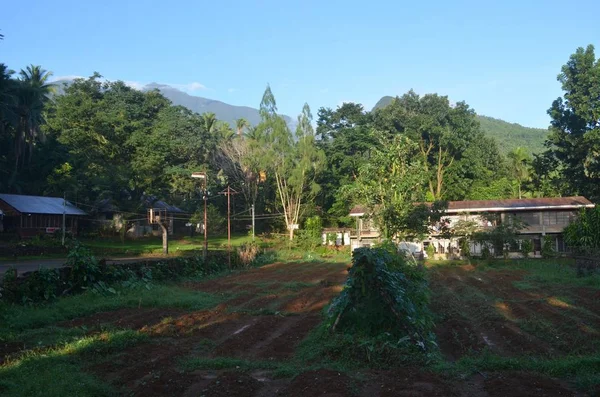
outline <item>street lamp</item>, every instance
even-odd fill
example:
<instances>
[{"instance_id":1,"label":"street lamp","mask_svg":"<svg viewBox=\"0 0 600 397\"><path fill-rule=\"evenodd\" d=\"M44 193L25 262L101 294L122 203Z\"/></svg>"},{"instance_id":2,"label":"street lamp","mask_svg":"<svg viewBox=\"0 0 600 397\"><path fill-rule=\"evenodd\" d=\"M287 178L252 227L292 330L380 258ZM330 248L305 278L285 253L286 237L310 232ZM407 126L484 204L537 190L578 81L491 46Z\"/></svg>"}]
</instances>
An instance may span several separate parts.
<instances>
[{"instance_id":1,"label":"street lamp","mask_svg":"<svg viewBox=\"0 0 600 397\"><path fill-rule=\"evenodd\" d=\"M207 189L207 176L206 172L193 172L191 175L192 178L200 179L204 181L203 191L204 209L204 240L203 259L206 260L207 254L208 245L207 240L207 198L208 194Z\"/></svg>"}]
</instances>

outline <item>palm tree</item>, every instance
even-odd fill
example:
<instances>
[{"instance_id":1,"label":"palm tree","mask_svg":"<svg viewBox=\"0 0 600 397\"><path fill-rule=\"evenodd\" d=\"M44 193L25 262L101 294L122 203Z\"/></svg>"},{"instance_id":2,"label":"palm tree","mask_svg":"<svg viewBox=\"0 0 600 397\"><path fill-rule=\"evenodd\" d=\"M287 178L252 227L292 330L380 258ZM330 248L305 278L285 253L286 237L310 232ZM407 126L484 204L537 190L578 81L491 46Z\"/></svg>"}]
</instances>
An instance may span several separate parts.
<instances>
[{"instance_id":1,"label":"palm tree","mask_svg":"<svg viewBox=\"0 0 600 397\"><path fill-rule=\"evenodd\" d=\"M518 147L508 154L513 175L517 182L518 186L518 196L520 200L522 197L522 184L530 179L530 169L531 157L529 153L524 147Z\"/></svg>"},{"instance_id":2,"label":"palm tree","mask_svg":"<svg viewBox=\"0 0 600 397\"><path fill-rule=\"evenodd\" d=\"M229 124L229 123L222 121L217 121L216 124L215 129L222 140L226 141L230 141L234 136L234 132Z\"/></svg>"},{"instance_id":3,"label":"palm tree","mask_svg":"<svg viewBox=\"0 0 600 397\"><path fill-rule=\"evenodd\" d=\"M16 103L15 90L16 86L15 81L11 77L14 71L8 69L5 64L0 64L0 133L2 133L10 126L15 124L15 107Z\"/></svg>"},{"instance_id":4,"label":"palm tree","mask_svg":"<svg viewBox=\"0 0 600 397\"><path fill-rule=\"evenodd\" d=\"M44 122L44 107L54 89L54 85L47 82L53 74L41 68L41 66L31 65L25 69L20 71L19 83L16 92L16 111L18 119L15 138L15 172L17 171L19 163L22 163L27 154L30 160L32 154L33 148L36 142L41 136L41 126Z\"/></svg>"},{"instance_id":5,"label":"palm tree","mask_svg":"<svg viewBox=\"0 0 600 397\"><path fill-rule=\"evenodd\" d=\"M207 112L202 114L202 123L204 128L206 132L211 133L213 132L216 126L217 119L215 114L211 112Z\"/></svg>"},{"instance_id":6,"label":"palm tree","mask_svg":"<svg viewBox=\"0 0 600 397\"><path fill-rule=\"evenodd\" d=\"M236 120L236 124L237 134L239 138L243 137L244 128L245 129L250 127L250 123L244 118L240 118Z\"/></svg>"}]
</instances>

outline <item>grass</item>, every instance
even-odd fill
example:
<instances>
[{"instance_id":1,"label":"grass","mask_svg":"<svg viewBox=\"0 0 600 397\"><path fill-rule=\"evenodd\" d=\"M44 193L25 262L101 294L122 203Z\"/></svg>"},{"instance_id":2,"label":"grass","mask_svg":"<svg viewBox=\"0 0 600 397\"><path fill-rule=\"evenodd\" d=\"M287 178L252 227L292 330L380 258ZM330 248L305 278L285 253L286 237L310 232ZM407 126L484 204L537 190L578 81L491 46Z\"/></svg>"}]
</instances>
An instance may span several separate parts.
<instances>
[{"instance_id":1,"label":"grass","mask_svg":"<svg viewBox=\"0 0 600 397\"><path fill-rule=\"evenodd\" d=\"M117 331L110 333L105 332L94 336L80 338L75 341L52 348L29 351L18 358L12 360L0 367L0 393L4 396L16 396L31 395L58 396L70 395L85 396L108 396L117 394L117 391L94 376L81 370L83 365L95 356L121 350L146 340L148 336L134 331Z\"/></svg>"},{"instance_id":2,"label":"grass","mask_svg":"<svg viewBox=\"0 0 600 397\"><path fill-rule=\"evenodd\" d=\"M461 359L455 364L455 369L462 372L473 373L476 371L529 371L555 377L566 378L570 380L578 387L582 389L589 389L600 384L600 355L567 356L551 359L546 359L526 356L518 357L504 357L487 352L474 356L469 356Z\"/></svg>"},{"instance_id":3,"label":"grass","mask_svg":"<svg viewBox=\"0 0 600 397\"><path fill-rule=\"evenodd\" d=\"M159 284L150 289L124 289L117 295L102 295L91 292L62 298L51 304L35 306L0 305L0 317L2 321L0 328L0 340L10 341L18 337L20 332L25 331L32 332L32 329L46 326L58 322L99 312L114 310L122 308L151 307L171 307L192 310L204 310L214 307L230 297L229 295L216 295L182 288L172 284Z\"/></svg>"},{"instance_id":4,"label":"grass","mask_svg":"<svg viewBox=\"0 0 600 397\"><path fill-rule=\"evenodd\" d=\"M118 238L108 238L86 239L82 240L82 243L87 246L97 255L129 255L162 254L162 241L160 236L156 237L147 237L123 242ZM188 252L197 251L202 251L204 242L203 236L196 236L192 237L186 236L170 239L169 244L170 255L184 254ZM208 249L222 249L227 248L227 236L209 236L208 241ZM235 247L252 241L251 236L245 234L233 235L231 239L231 245ZM262 244L261 240L257 238L257 243Z\"/></svg>"}]
</instances>

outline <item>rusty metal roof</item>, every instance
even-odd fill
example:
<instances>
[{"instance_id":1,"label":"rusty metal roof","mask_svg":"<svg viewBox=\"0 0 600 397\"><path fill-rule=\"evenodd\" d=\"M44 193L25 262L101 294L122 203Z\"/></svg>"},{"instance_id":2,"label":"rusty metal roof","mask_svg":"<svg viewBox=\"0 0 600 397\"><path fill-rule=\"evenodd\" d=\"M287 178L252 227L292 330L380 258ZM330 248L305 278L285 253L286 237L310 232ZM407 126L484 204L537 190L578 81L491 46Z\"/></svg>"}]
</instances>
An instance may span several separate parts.
<instances>
[{"instance_id":1,"label":"rusty metal roof","mask_svg":"<svg viewBox=\"0 0 600 397\"><path fill-rule=\"evenodd\" d=\"M367 208L359 205L357 205L352 208L349 214L349 216L354 217L358 217L362 216L366 213L369 212Z\"/></svg>"},{"instance_id":2,"label":"rusty metal roof","mask_svg":"<svg viewBox=\"0 0 600 397\"><path fill-rule=\"evenodd\" d=\"M491 200L478 200L452 201L448 202L448 207L445 213L480 212L489 212L512 211L552 209L568 209L593 208L595 205L583 196L575 196L573 197L543 198L511 199ZM364 206L354 206L350 212L349 216L359 217L370 211ZM431 203L426 204L431 206Z\"/></svg>"},{"instance_id":3,"label":"rusty metal roof","mask_svg":"<svg viewBox=\"0 0 600 397\"><path fill-rule=\"evenodd\" d=\"M483 212L506 211L531 210L538 209L566 209L591 208L595 205L583 196L576 196L574 197L544 198L510 199L494 200L480 200L452 201L448 203L448 208L446 212L450 213L465 212Z\"/></svg>"},{"instance_id":4,"label":"rusty metal roof","mask_svg":"<svg viewBox=\"0 0 600 397\"><path fill-rule=\"evenodd\" d=\"M65 201L66 205L62 206L64 202L63 198L51 197L35 196L8 194L0 194L0 199L20 213L25 213L62 215L64 210L65 215L86 215L86 213L68 201Z\"/></svg>"}]
</instances>

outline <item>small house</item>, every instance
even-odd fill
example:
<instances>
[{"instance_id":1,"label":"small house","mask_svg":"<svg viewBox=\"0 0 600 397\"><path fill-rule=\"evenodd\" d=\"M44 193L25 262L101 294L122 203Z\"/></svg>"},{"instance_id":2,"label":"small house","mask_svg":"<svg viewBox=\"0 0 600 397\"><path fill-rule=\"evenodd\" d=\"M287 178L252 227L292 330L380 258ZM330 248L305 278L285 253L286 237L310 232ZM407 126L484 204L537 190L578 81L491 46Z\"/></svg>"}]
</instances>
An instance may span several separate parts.
<instances>
[{"instance_id":1,"label":"small house","mask_svg":"<svg viewBox=\"0 0 600 397\"><path fill-rule=\"evenodd\" d=\"M11 233L16 233L22 238L32 237L43 234L51 234L62 229L63 221L64 216L65 230L75 235L77 235L78 225L82 217L86 216L85 212L63 198L9 194L0 194L0 232Z\"/></svg>"}]
</instances>

